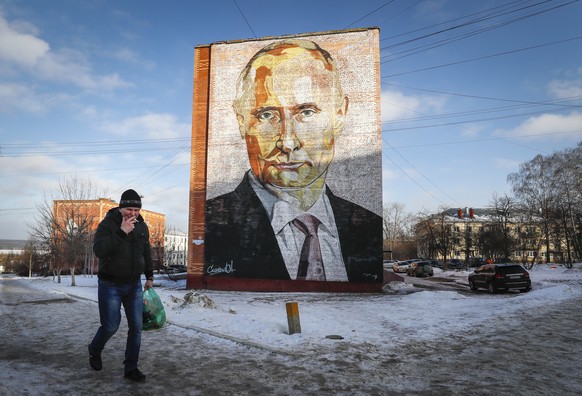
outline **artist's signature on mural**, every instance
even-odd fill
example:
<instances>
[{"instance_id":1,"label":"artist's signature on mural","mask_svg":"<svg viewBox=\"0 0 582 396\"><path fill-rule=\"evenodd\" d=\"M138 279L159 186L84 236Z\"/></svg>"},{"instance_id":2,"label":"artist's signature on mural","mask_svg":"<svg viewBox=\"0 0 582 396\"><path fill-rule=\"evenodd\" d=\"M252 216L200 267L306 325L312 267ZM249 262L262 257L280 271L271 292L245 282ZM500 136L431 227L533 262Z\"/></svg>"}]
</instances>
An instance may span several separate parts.
<instances>
[{"instance_id":1,"label":"artist's signature on mural","mask_svg":"<svg viewBox=\"0 0 582 396\"><path fill-rule=\"evenodd\" d=\"M371 280L376 281L378 279L378 275L376 274L367 273L364 273L362 274L363 278L373 279Z\"/></svg>"},{"instance_id":2,"label":"artist's signature on mural","mask_svg":"<svg viewBox=\"0 0 582 396\"><path fill-rule=\"evenodd\" d=\"M231 260L230 262L226 262L224 266L216 266L213 264L207 267L207 273L210 275L216 275L225 273L226 274L230 274L235 272L234 265L233 261Z\"/></svg>"}]
</instances>

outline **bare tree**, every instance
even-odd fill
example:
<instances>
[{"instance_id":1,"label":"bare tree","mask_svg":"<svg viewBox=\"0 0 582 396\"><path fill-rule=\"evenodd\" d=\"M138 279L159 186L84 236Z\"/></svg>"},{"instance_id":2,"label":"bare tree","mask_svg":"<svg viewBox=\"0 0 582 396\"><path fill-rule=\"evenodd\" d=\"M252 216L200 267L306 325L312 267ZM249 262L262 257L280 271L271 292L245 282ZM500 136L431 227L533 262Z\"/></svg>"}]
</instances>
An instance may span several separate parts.
<instances>
[{"instance_id":1,"label":"bare tree","mask_svg":"<svg viewBox=\"0 0 582 396\"><path fill-rule=\"evenodd\" d=\"M522 205L529 210L531 220L537 219L540 226L546 253L545 262L550 261L552 254L559 261L571 265L572 261L582 257L582 142L575 148L558 152L546 157L539 155L530 161L520 165L519 171L509 175L508 180L512 185L514 193Z\"/></svg>"},{"instance_id":2,"label":"bare tree","mask_svg":"<svg viewBox=\"0 0 582 396\"><path fill-rule=\"evenodd\" d=\"M553 209L556 202L556 198L551 187L551 181L553 176L550 161L542 155L538 155L528 162L520 164L519 171L508 174L508 181L512 186L513 191L517 199L521 201L522 206L528 210L533 219L536 215L540 220L540 224L542 232L542 236L546 249L546 262L550 261L551 244L550 233L550 227L553 214Z\"/></svg>"},{"instance_id":3,"label":"bare tree","mask_svg":"<svg viewBox=\"0 0 582 396\"><path fill-rule=\"evenodd\" d=\"M385 244L385 248L397 255L402 254L412 239L412 234L411 230L413 225L414 218L412 214L405 212L405 205L401 203L391 203L383 207L383 229Z\"/></svg>"},{"instance_id":4,"label":"bare tree","mask_svg":"<svg viewBox=\"0 0 582 396\"><path fill-rule=\"evenodd\" d=\"M557 153L552 156L554 168L553 186L557 200L554 212L554 245L564 245L566 250L565 255L562 260L567 266L571 267L573 261L582 257L582 153L582 146L580 143L576 148Z\"/></svg>"},{"instance_id":5,"label":"bare tree","mask_svg":"<svg viewBox=\"0 0 582 396\"><path fill-rule=\"evenodd\" d=\"M152 249L152 253L153 269L159 272L164 266L164 258L165 232L163 228L155 227L157 228L150 228L150 244Z\"/></svg>"},{"instance_id":6,"label":"bare tree","mask_svg":"<svg viewBox=\"0 0 582 396\"><path fill-rule=\"evenodd\" d=\"M28 270L28 275L31 279L33 271L33 267L35 263L35 257L37 254L35 246L33 240L29 239L23 249L22 255L23 262L25 266L26 266Z\"/></svg>"},{"instance_id":7,"label":"bare tree","mask_svg":"<svg viewBox=\"0 0 582 396\"><path fill-rule=\"evenodd\" d=\"M451 256L456 240L459 236L455 228L454 222L451 220L455 217L450 212L451 210L441 206L436 214L420 213L415 229L420 255L424 257L442 257L445 268L447 268L447 259Z\"/></svg>"},{"instance_id":8,"label":"bare tree","mask_svg":"<svg viewBox=\"0 0 582 396\"><path fill-rule=\"evenodd\" d=\"M49 254L53 271L53 276L57 276L59 284L61 281L61 272L68 270L71 274L71 285L75 287L75 271L83 266L87 252L92 241L91 233L99 219L94 219L92 213L82 201L96 198L97 192L93 182L87 179L80 179L76 175L59 181L57 188L50 195L50 200L44 193L44 200L36 204L37 210L34 223L29 225L30 236Z\"/></svg>"},{"instance_id":9,"label":"bare tree","mask_svg":"<svg viewBox=\"0 0 582 396\"><path fill-rule=\"evenodd\" d=\"M492 223L489 228L492 233L488 233L489 230L484 232L479 238L481 242L487 241L484 245L485 249L481 248L481 252L487 252L488 257L493 258L500 258L507 261L515 249L516 241L514 233L514 219L517 213L517 204L515 199L507 194L500 196L495 192L490 203Z\"/></svg>"}]
</instances>

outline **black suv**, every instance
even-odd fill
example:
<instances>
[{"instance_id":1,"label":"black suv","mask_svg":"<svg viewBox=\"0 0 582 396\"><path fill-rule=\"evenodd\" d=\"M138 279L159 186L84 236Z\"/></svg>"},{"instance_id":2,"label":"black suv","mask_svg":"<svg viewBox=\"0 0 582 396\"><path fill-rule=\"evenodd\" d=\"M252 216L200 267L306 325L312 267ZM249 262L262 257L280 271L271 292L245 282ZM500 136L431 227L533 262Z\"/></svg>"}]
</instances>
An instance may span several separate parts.
<instances>
[{"instance_id":1,"label":"black suv","mask_svg":"<svg viewBox=\"0 0 582 396\"><path fill-rule=\"evenodd\" d=\"M469 285L472 290L476 290L479 288L487 288L491 294L501 290L519 289L520 292L526 292L531 290L531 280L528 271L520 265L516 264L487 264L478 268L468 276Z\"/></svg>"}]
</instances>

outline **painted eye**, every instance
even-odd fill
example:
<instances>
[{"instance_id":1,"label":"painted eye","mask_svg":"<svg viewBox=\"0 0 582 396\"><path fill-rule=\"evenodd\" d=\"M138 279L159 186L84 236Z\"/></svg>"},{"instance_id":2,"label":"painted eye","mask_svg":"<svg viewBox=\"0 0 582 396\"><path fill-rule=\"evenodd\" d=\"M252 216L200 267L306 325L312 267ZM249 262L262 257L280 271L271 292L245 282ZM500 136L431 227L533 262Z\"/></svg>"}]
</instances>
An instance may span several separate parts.
<instances>
[{"instance_id":1,"label":"painted eye","mask_svg":"<svg viewBox=\"0 0 582 396\"><path fill-rule=\"evenodd\" d=\"M310 117L316 114L316 111L312 109L303 109L300 113L302 117Z\"/></svg>"},{"instance_id":2,"label":"painted eye","mask_svg":"<svg viewBox=\"0 0 582 396\"><path fill-rule=\"evenodd\" d=\"M265 121L272 122L278 120L278 116L276 112L274 111L264 111L257 114L257 118L261 121Z\"/></svg>"}]
</instances>

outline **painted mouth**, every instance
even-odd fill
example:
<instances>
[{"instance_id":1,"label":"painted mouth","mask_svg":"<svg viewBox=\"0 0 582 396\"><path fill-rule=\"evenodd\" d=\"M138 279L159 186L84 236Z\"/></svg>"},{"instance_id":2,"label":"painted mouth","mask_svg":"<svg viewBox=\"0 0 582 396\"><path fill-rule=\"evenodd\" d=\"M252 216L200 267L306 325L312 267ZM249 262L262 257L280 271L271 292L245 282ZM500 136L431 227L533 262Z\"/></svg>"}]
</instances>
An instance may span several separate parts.
<instances>
[{"instance_id":1,"label":"painted mouth","mask_svg":"<svg viewBox=\"0 0 582 396\"><path fill-rule=\"evenodd\" d=\"M295 170L299 168L306 163L302 162L289 162L287 163L276 163L272 164L272 166L279 170Z\"/></svg>"}]
</instances>

